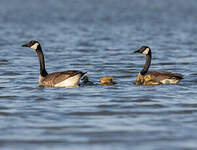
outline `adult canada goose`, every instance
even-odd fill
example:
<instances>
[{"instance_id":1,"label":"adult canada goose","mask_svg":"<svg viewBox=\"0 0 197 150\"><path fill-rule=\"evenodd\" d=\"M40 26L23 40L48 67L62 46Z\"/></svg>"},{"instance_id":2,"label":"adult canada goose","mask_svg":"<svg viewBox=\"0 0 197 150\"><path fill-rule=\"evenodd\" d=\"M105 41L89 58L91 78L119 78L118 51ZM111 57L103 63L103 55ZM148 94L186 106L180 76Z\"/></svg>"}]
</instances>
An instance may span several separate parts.
<instances>
[{"instance_id":1,"label":"adult canada goose","mask_svg":"<svg viewBox=\"0 0 197 150\"><path fill-rule=\"evenodd\" d=\"M40 71L39 82L40 86L55 87L75 87L79 86L79 82L80 78L86 73L84 73L80 71L74 70L70 70L62 72L56 72L49 74L47 72L45 68L45 64L43 52L40 43L37 41L33 40L28 43L21 46L24 47L28 47L36 51L39 59L40 67Z\"/></svg>"},{"instance_id":2,"label":"adult canada goose","mask_svg":"<svg viewBox=\"0 0 197 150\"><path fill-rule=\"evenodd\" d=\"M146 62L143 69L139 73L136 80L136 84L139 85L151 85L168 84L177 84L182 78L183 80L183 76L182 74L166 72L148 72L149 67L151 63L151 49L147 46L143 46L138 50L134 52L137 53L141 53L145 55L146 55Z\"/></svg>"}]
</instances>

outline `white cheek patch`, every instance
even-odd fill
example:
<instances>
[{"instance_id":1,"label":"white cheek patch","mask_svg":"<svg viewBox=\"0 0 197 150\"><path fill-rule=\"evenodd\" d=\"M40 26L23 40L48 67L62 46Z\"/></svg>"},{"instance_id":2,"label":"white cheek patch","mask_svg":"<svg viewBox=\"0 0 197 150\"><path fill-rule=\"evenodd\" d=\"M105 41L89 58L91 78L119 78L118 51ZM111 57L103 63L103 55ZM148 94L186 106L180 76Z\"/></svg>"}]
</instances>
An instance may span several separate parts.
<instances>
[{"instance_id":1,"label":"white cheek patch","mask_svg":"<svg viewBox=\"0 0 197 150\"><path fill-rule=\"evenodd\" d=\"M31 48L35 50L36 50L39 44L40 43L36 43L29 48Z\"/></svg>"},{"instance_id":2,"label":"white cheek patch","mask_svg":"<svg viewBox=\"0 0 197 150\"><path fill-rule=\"evenodd\" d=\"M143 54L147 55L149 52L149 48L146 48L143 52Z\"/></svg>"}]
</instances>

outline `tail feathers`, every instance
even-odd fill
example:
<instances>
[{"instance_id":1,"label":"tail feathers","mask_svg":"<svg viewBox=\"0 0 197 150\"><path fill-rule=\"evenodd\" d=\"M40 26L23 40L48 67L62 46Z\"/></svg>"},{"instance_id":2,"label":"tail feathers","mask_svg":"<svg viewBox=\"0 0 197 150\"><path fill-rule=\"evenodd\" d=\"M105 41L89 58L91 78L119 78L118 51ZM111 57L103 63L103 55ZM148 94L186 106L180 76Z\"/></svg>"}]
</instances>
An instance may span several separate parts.
<instances>
[{"instance_id":1,"label":"tail feathers","mask_svg":"<svg viewBox=\"0 0 197 150\"><path fill-rule=\"evenodd\" d=\"M184 79L182 74L181 74L175 73L177 74L173 74L175 75L170 78L176 78L182 80L180 79Z\"/></svg>"},{"instance_id":2,"label":"tail feathers","mask_svg":"<svg viewBox=\"0 0 197 150\"><path fill-rule=\"evenodd\" d=\"M81 72L81 77L83 76L88 72Z\"/></svg>"}]
</instances>

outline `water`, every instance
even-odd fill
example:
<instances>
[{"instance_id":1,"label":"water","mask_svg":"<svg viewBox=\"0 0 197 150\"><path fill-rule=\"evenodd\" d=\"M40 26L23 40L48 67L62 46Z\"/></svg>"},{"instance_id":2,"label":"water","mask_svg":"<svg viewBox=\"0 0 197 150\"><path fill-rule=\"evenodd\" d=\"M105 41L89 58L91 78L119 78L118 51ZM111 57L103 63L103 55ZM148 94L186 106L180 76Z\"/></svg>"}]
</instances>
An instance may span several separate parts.
<instances>
[{"instance_id":1,"label":"water","mask_svg":"<svg viewBox=\"0 0 197 150\"><path fill-rule=\"evenodd\" d=\"M1 52L0 63L0 144L1 150L17 149L22 150L46 150L50 149L59 150L110 150L128 150L132 149L145 150L166 150L197 149L197 95L196 91L197 85L197 40L196 18L197 9L196 0L183 1L159 0L123 1L117 0L81 0L56 1L50 0L42 1L36 0L32 1L20 0L1 0L0 11L0 48ZM118 85L104 87L99 85L71 89L57 88L42 88L38 86L39 66L36 54L33 50L21 47L21 45L33 39L40 41L45 55L47 72L63 71L70 69L77 69L83 71L88 71L88 75L91 81L98 83L99 78L103 76L113 76ZM132 53L143 45L151 46L153 58L150 70L162 70L184 74L184 79L177 85L143 86L137 86L133 84L138 73L143 66L145 60L144 56Z\"/></svg>"}]
</instances>

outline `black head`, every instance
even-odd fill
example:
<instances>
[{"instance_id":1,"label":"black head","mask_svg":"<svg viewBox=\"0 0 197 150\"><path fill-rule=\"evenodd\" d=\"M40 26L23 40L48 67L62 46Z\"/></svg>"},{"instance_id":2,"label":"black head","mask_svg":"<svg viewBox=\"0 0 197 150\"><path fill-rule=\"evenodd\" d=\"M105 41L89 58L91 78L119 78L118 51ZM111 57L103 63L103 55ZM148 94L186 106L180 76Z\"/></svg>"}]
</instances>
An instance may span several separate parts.
<instances>
[{"instance_id":1,"label":"black head","mask_svg":"<svg viewBox=\"0 0 197 150\"><path fill-rule=\"evenodd\" d=\"M141 53L146 55L150 53L150 48L147 46L143 46L138 50L133 53Z\"/></svg>"},{"instance_id":2,"label":"black head","mask_svg":"<svg viewBox=\"0 0 197 150\"><path fill-rule=\"evenodd\" d=\"M40 43L39 42L35 40L32 40L28 43L21 46L23 47L27 47L31 48L35 50L37 50L37 49L40 45Z\"/></svg>"}]
</instances>

